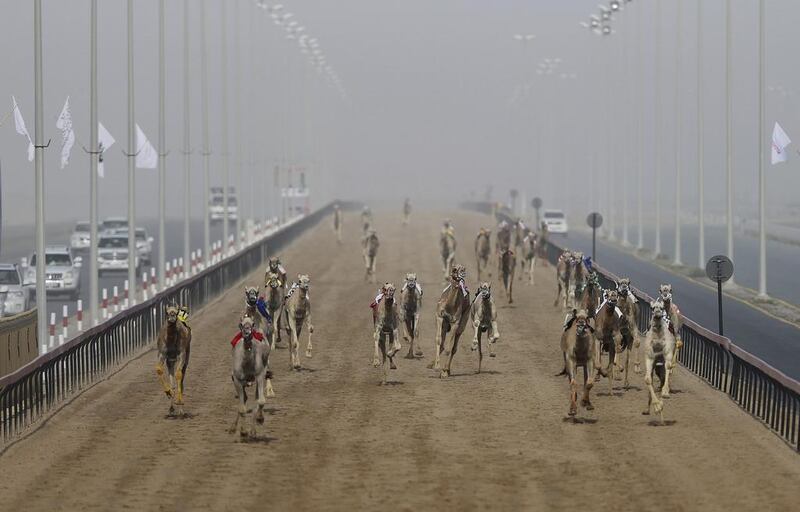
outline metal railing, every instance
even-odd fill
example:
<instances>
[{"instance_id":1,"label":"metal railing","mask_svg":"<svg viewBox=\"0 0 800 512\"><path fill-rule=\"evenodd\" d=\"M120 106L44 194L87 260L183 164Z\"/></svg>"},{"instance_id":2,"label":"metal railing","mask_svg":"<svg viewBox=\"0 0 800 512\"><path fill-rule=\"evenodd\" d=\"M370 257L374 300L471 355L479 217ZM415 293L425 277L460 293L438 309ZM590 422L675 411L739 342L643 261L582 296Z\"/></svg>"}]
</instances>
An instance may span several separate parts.
<instances>
[{"instance_id":1,"label":"metal railing","mask_svg":"<svg viewBox=\"0 0 800 512\"><path fill-rule=\"evenodd\" d=\"M330 212L333 206L329 204L231 256L143 302L132 307L50 351L14 372L0 379L0 447L64 399L86 388L103 377L109 371L153 341L164 319L165 306L176 303L188 306L191 312L198 309L265 263L270 253L281 249Z\"/></svg>"},{"instance_id":2,"label":"metal railing","mask_svg":"<svg viewBox=\"0 0 800 512\"><path fill-rule=\"evenodd\" d=\"M0 376L8 374L27 364L38 356L37 331L37 310L33 309L10 317L0 319Z\"/></svg>"},{"instance_id":3,"label":"metal railing","mask_svg":"<svg viewBox=\"0 0 800 512\"><path fill-rule=\"evenodd\" d=\"M784 374L757 357L740 348L729 339L708 330L685 316L680 335L684 345L679 354L679 363L688 370L701 378L714 388L726 394L743 409L766 425L795 449L800 452L800 382ZM631 287L640 307L639 330L644 333L648 330L651 314L650 304L654 299L639 289ZM596 263L592 267L597 271L602 288L613 288L620 278ZM550 239L546 248L548 261L554 265L566 248ZM462 208L489 213L493 207L487 203L462 203ZM494 209L497 219L513 223L512 216L507 208Z\"/></svg>"}]
</instances>

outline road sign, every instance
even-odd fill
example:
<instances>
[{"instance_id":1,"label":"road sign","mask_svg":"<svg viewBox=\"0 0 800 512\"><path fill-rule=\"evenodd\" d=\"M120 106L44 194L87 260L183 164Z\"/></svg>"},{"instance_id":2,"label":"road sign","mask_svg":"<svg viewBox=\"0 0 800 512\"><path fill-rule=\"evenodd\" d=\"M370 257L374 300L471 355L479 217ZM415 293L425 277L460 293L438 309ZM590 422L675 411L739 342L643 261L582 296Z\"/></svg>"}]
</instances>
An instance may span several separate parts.
<instances>
[{"instance_id":1,"label":"road sign","mask_svg":"<svg viewBox=\"0 0 800 512\"><path fill-rule=\"evenodd\" d=\"M533 208L538 210L542 205L542 199L539 197L534 197L531 203Z\"/></svg>"},{"instance_id":2,"label":"road sign","mask_svg":"<svg viewBox=\"0 0 800 512\"><path fill-rule=\"evenodd\" d=\"M591 212L587 217L586 221L589 227L595 229L601 227L603 223L603 218L601 214L596 212Z\"/></svg>"},{"instance_id":3,"label":"road sign","mask_svg":"<svg viewBox=\"0 0 800 512\"><path fill-rule=\"evenodd\" d=\"M718 255L710 258L707 263L706 268L706 274L709 279L715 282L723 283L729 280L733 275L734 270L733 263L727 256L722 255Z\"/></svg>"},{"instance_id":4,"label":"road sign","mask_svg":"<svg viewBox=\"0 0 800 512\"><path fill-rule=\"evenodd\" d=\"M718 309L719 335L723 336L723 320L722 297L722 283L727 281L733 276L734 270L733 262L727 257L723 255L718 255L710 258L707 263L706 268L706 274L709 279L717 283Z\"/></svg>"}]
</instances>

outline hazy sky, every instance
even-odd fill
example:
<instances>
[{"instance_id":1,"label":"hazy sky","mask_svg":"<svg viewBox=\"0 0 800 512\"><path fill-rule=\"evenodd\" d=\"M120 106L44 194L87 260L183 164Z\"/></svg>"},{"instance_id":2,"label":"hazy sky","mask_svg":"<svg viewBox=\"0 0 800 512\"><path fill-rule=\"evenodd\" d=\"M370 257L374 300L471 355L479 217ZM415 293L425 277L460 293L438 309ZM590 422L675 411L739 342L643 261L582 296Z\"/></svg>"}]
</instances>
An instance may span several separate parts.
<instances>
[{"instance_id":1,"label":"hazy sky","mask_svg":"<svg viewBox=\"0 0 800 512\"><path fill-rule=\"evenodd\" d=\"M597 9L597 0L391 0L287 0L282 3L320 44L348 94L343 101L306 62L298 49L252 0L226 0L230 38L228 51L231 169L241 160L247 175L247 205L251 169L262 171L254 181L257 202L270 201L259 182L285 154L313 169L308 180L320 199L334 197L397 201L401 197L456 200L494 185L495 197L504 199L512 186L575 210L586 210L591 197L603 198L606 167L615 169L615 189L624 172L632 179L637 146L642 148L645 203L650 210L656 193L662 194L666 211L674 204L675 136L679 135L685 209L694 211L696 199L696 138L697 1L683 0L682 31L676 29L677 0L662 0L662 131L655 133L655 0L637 0L613 22L616 33L608 39L593 35L578 25ZM88 159L80 144L88 144L89 0L44 0L45 138L54 140L46 155L47 219L68 220L88 217ZM99 0L99 118L118 141L106 156L106 178L101 181L100 216L125 214L127 111L125 0ZM733 0L733 79L735 184L738 210L749 215L756 206L757 1ZM721 213L724 188L724 0L703 0L704 29L703 44L706 191L710 213ZM0 20L1 116L11 109L11 94L16 96L30 131L34 128L32 1L3 0ZM167 0L167 137L170 216L179 216L182 206L182 31L183 1ZM135 0L136 119L154 144L157 140L157 0ZM5 222L17 224L33 220L33 165L26 162L26 144L9 117L0 128ZM800 4L793 0L767 1L767 83L797 94L800 83L793 61ZM212 183L222 180L220 0L206 0L208 36ZM193 213L201 213L202 177L199 77L199 0L190 0L192 185ZM793 150L790 163L768 168L771 206L794 200L800 181L800 158ZM800 143L799 98L770 91L767 98L768 137L775 119ZM68 94L71 98L73 120L78 139L68 168L59 170L60 138L54 122ZM138 170L137 215L156 216L156 171ZM536 75L536 66L545 58L563 59L553 75ZM235 91L235 35L242 40L240 90ZM655 190L655 139L660 141L662 188ZM527 48L512 38L515 33L537 34ZM242 108L240 141L234 127L237 98ZM528 84L529 95L512 101L521 84ZM675 47L678 34L682 47L677 74ZM676 82L681 86L680 109L675 104ZM679 131L674 128L678 111L683 119ZM635 66L619 75L623 61ZM236 4L241 15L237 26L234 17ZM236 155L239 141L244 159Z\"/></svg>"}]
</instances>

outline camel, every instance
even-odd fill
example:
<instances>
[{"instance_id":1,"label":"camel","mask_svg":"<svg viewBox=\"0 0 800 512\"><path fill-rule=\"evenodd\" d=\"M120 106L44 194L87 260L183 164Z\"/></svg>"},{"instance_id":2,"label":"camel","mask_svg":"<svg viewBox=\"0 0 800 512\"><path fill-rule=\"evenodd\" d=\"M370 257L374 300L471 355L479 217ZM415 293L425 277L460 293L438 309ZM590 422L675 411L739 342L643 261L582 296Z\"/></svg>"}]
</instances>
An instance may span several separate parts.
<instances>
[{"instance_id":1,"label":"camel","mask_svg":"<svg viewBox=\"0 0 800 512\"><path fill-rule=\"evenodd\" d=\"M466 326L469 316L470 303L469 292L465 284L466 270L463 265L456 265L452 268L449 278L450 282L443 291L436 307L435 360L431 367L435 369L440 369L440 379L450 376L452 360L457 350L459 340ZM440 360L441 354L446 356L442 365Z\"/></svg>"},{"instance_id":2,"label":"camel","mask_svg":"<svg viewBox=\"0 0 800 512\"><path fill-rule=\"evenodd\" d=\"M471 350L478 352L478 366L477 373L480 373L482 368L483 350L481 343L482 333L488 333L488 339L487 344L490 357L495 357L493 346L500 337L499 330L497 324L497 309L491 293L491 284L488 282L483 282L479 287L476 293L476 297L472 303L470 315L474 330L474 335Z\"/></svg>"},{"instance_id":3,"label":"camel","mask_svg":"<svg viewBox=\"0 0 800 512\"><path fill-rule=\"evenodd\" d=\"M443 269L445 280L447 280L449 270L454 264L455 253L457 245L454 230L449 220L446 220L442 229L440 237L440 251L442 259Z\"/></svg>"},{"instance_id":4,"label":"camel","mask_svg":"<svg viewBox=\"0 0 800 512\"><path fill-rule=\"evenodd\" d=\"M591 271L586 278L581 286L576 286L576 293L578 308L586 311L590 319L595 319L596 312L600 305L600 300L602 295L602 291L597 272Z\"/></svg>"},{"instance_id":5,"label":"camel","mask_svg":"<svg viewBox=\"0 0 800 512\"><path fill-rule=\"evenodd\" d=\"M548 267L548 259L547 255L549 236L549 230L547 226L546 222L542 221L540 226L540 230L538 238L538 242L539 258L542 262L544 267Z\"/></svg>"},{"instance_id":6,"label":"camel","mask_svg":"<svg viewBox=\"0 0 800 512\"><path fill-rule=\"evenodd\" d=\"M513 303L513 293L512 295L513 287L514 275L516 268L516 256L513 250L509 248L500 254L500 269L505 292L509 304Z\"/></svg>"},{"instance_id":7,"label":"camel","mask_svg":"<svg viewBox=\"0 0 800 512\"><path fill-rule=\"evenodd\" d=\"M523 244L523 240L526 235L527 228L520 217L514 224L514 248L517 252L521 248Z\"/></svg>"},{"instance_id":8,"label":"camel","mask_svg":"<svg viewBox=\"0 0 800 512\"><path fill-rule=\"evenodd\" d=\"M577 289L583 287L589 270L585 266L582 252L574 252L569 266L569 270L567 296L567 308L574 308L577 304L579 300Z\"/></svg>"},{"instance_id":9,"label":"camel","mask_svg":"<svg viewBox=\"0 0 800 512\"><path fill-rule=\"evenodd\" d=\"M491 245L490 240L491 232L489 229L481 228L475 240L475 251L477 263L477 277L479 281L481 279L482 271L488 269L489 265L489 260L491 253ZM491 278L491 271L489 271L489 278Z\"/></svg>"},{"instance_id":10,"label":"camel","mask_svg":"<svg viewBox=\"0 0 800 512\"><path fill-rule=\"evenodd\" d=\"M370 282L376 282L376 262L377 252L380 244L375 230L369 229L367 236L362 240L363 250L363 255L366 267L365 276L365 281Z\"/></svg>"},{"instance_id":11,"label":"camel","mask_svg":"<svg viewBox=\"0 0 800 512\"><path fill-rule=\"evenodd\" d=\"M284 314L285 329L290 338L290 368L297 370L301 369L299 353L299 338L304 324L308 323L308 340L305 354L307 358L312 358L312 336L314 329L311 319L311 304L308 296L310 281L308 275L299 274L297 280L292 286L286 298L283 310Z\"/></svg>"},{"instance_id":12,"label":"camel","mask_svg":"<svg viewBox=\"0 0 800 512\"><path fill-rule=\"evenodd\" d=\"M266 296L264 301L266 310L271 320L271 328L268 338L270 343L270 347L273 351L277 345L281 340L282 312L284 307L285 291L280 274L268 272L265 278L265 290Z\"/></svg>"},{"instance_id":13,"label":"camel","mask_svg":"<svg viewBox=\"0 0 800 512\"><path fill-rule=\"evenodd\" d=\"M401 297L400 308L404 330L404 339L409 342L409 347L406 359L412 359L423 356L423 352L415 342L419 337L419 318L422 307L422 298L423 292L421 287L418 283L416 274L412 273L408 273L400 292Z\"/></svg>"},{"instance_id":14,"label":"camel","mask_svg":"<svg viewBox=\"0 0 800 512\"><path fill-rule=\"evenodd\" d=\"M527 273L529 285L534 285L535 280L534 277L537 252L537 242L535 234L529 230L527 234L524 238L522 245L522 257L521 261L522 273L519 275L521 280L524 273Z\"/></svg>"},{"instance_id":15,"label":"camel","mask_svg":"<svg viewBox=\"0 0 800 512\"><path fill-rule=\"evenodd\" d=\"M166 318L159 331L157 339L157 347L158 361L156 365L156 372L160 383L167 397L171 399L169 411L170 416L175 415L180 417L184 416L183 403L184 380L189 361L191 341L191 331L183 321L179 321L180 309L177 305L168 305L165 310ZM165 376L165 370L169 375L169 382Z\"/></svg>"},{"instance_id":16,"label":"camel","mask_svg":"<svg viewBox=\"0 0 800 512\"><path fill-rule=\"evenodd\" d=\"M403 219L402 223L404 226L409 224L410 222L411 208L411 203L409 198L406 198L403 205Z\"/></svg>"},{"instance_id":17,"label":"camel","mask_svg":"<svg viewBox=\"0 0 800 512\"><path fill-rule=\"evenodd\" d=\"M272 319L265 308L264 298L259 296L257 287L245 287L245 310L242 314L252 317L255 329L265 334L272 327Z\"/></svg>"},{"instance_id":18,"label":"camel","mask_svg":"<svg viewBox=\"0 0 800 512\"><path fill-rule=\"evenodd\" d=\"M661 284L659 287L659 295L658 299L662 304L669 318L671 327L676 338L675 353L672 364L669 369L672 371L679 360L679 354L683 344L681 334L683 323L683 317L677 305L673 302L672 289L672 284Z\"/></svg>"},{"instance_id":19,"label":"camel","mask_svg":"<svg viewBox=\"0 0 800 512\"><path fill-rule=\"evenodd\" d=\"M334 204L333 221L333 228L336 235L337 243L340 244L342 243L342 231L343 215L341 210L338 204Z\"/></svg>"},{"instance_id":20,"label":"camel","mask_svg":"<svg viewBox=\"0 0 800 512\"><path fill-rule=\"evenodd\" d=\"M590 400L589 395L594 383L594 372L597 354L597 350L594 330L590 324L590 317L585 309L572 309L572 319L566 326L561 338L561 349L564 354L566 370L570 385L570 406L568 414L575 417L577 410L577 391L576 374L579 367L584 367L584 391L581 403L588 410L593 410L594 408Z\"/></svg>"},{"instance_id":21,"label":"camel","mask_svg":"<svg viewBox=\"0 0 800 512\"><path fill-rule=\"evenodd\" d=\"M362 230L365 237L371 227L373 219L371 210L368 206L364 206L361 214Z\"/></svg>"},{"instance_id":22,"label":"camel","mask_svg":"<svg viewBox=\"0 0 800 512\"><path fill-rule=\"evenodd\" d=\"M496 235L495 252L498 258L498 280L502 280L502 273L500 255L505 251L511 248L511 229L507 222L504 220L498 224L498 230Z\"/></svg>"},{"instance_id":23,"label":"camel","mask_svg":"<svg viewBox=\"0 0 800 512\"><path fill-rule=\"evenodd\" d=\"M633 352L634 358L634 373L640 373L639 349L640 345L639 316L639 308L638 301L630 288L630 278L622 278L617 284L617 290L619 294L619 301L618 305L628 323L626 336L623 340L623 349L626 353L625 370L625 387L628 388L628 369L631 352Z\"/></svg>"},{"instance_id":24,"label":"camel","mask_svg":"<svg viewBox=\"0 0 800 512\"><path fill-rule=\"evenodd\" d=\"M554 307L558 307L559 303L563 303L563 308L567 309L568 305L570 276L574 262L572 253L569 251L564 251L559 258L556 266L557 288L557 295L554 303Z\"/></svg>"},{"instance_id":25,"label":"camel","mask_svg":"<svg viewBox=\"0 0 800 512\"><path fill-rule=\"evenodd\" d=\"M622 331L626 328L627 322L624 317L618 306L619 296L617 290L604 290L604 299L603 303L597 311L595 319L595 335L601 346L601 354L603 350L609 352L609 361L605 373L601 368L600 373L604 374L609 380L610 394L613 390L614 364L616 353L622 351L623 335ZM601 366L601 357L598 357L598 366Z\"/></svg>"},{"instance_id":26,"label":"camel","mask_svg":"<svg viewBox=\"0 0 800 512\"><path fill-rule=\"evenodd\" d=\"M669 379L670 373L668 369L674 364L676 341L667 310L665 310L664 305L661 301L657 300L651 303L652 316L649 329L644 337L643 348L645 368L645 382L648 392L648 408L641 414L650 415L651 409L660 415L661 422L663 425L663 398L668 397L670 393ZM660 390L660 397L656 395L653 385L653 373L657 374L661 383Z\"/></svg>"},{"instance_id":27,"label":"camel","mask_svg":"<svg viewBox=\"0 0 800 512\"><path fill-rule=\"evenodd\" d=\"M381 289L379 294L371 305L373 314L374 336L374 351L373 366L383 368L381 385L386 385L388 376L388 370L386 366L387 358L391 369L397 369L393 356L402 348L399 341L399 315L394 296L396 289L392 283L386 283Z\"/></svg>"},{"instance_id":28,"label":"camel","mask_svg":"<svg viewBox=\"0 0 800 512\"><path fill-rule=\"evenodd\" d=\"M279 257L275 256L269 258L267 271L265 273L265 286L268 275L271 273L277 274L280 278L281 282L281 286L285 288L288 287L288 282L287 273L283 266Z\"/></svg>"},{"instance_id":29,"label":"camel","mask_svg":"<svg viewBox=\"0 0 800 512\"><path fill-rule=\"evenodd\" d=\"M264 339L263 335L255 328L252 318L245 315L240 319L239 326L240 331L232 341L232 378L237 396L240 401L235 422L228 432L235 433L238 428L242 437L249 436L253 438L256 434L256 424L264 424L263 410L266 403L266 397L274 396L271 381L272 375L269 367L270 345ZM252 423L249 429L245 428L244 419L248 410L246 405L248 398L246 388L252 384L256 385L257 408L254 409Z\"/></svg>"}]
</instances>

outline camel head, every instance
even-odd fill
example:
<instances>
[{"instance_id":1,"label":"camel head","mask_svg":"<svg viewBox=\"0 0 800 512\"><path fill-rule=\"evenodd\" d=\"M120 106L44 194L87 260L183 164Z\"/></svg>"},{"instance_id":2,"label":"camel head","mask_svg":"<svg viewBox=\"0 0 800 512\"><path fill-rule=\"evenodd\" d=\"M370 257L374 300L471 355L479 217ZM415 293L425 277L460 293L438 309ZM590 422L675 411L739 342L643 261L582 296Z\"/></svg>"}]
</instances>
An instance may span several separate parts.
<instances>
[{"instance_id":1,"label":"camel head","mask_svg":"<svg viewBox=\"0 0 800 512\"><path fill-rule=\"evenodd\" d=\"M661 284L659 287L659 298L664 302L670 302L672 299L672 284Z\"/></svg>"},{"instance_id":2,"label":"camel head","mask_svg":"<svg viewBox=\"0 0 800 512\"><path fill-rule=\"evenodd\" d=\"M559 259L565 261L569 262L572 258L572 254L570 251L566 250L562 253L562 254Z\"/></svg>"},{"instance_id":3,"label":"camel head","mask_svg":"<svg viewBox=\"0 0 800 512\"><path fill-rule=\"evenodd\" d=\"M281 287L280 275L274 272L270 272L267 277L266 285L273 289L277 289Z\"/></svg>"},{"instance_id":4,"label":"camel head","mask_svg":"<svg viewBox=\"0 0 800 512\"><path fill-rule=\"evenodd\" d=\"M179 309L177 305L171 304L173 305L167 305L165 309L167 323L171 325L175 325L177 323L179 314Z\"/></svg>"},{"instance_id":5,"label":"camel head","mask_svg":"<svg viewBox=\"0 0 800 512\"><path fill-rule=\"evenodd\" d=\"M454 282L464 281L466 278L466 269L464 265L456 264L451 268L450 277Z\"/></svg>"},{"instance_id":6,"label":"camel head","mask_svg":"<svg viewBox=\"0 0 800 512\"><path fill-rule=\"evenodd\" d=\"M381 290L387 303L394 301L394 296L396 289L395 285L391 283L385 283Z\"/></svg>"},{"instance_id":7,"label":"camel head","mask_svg":"<svg viewBox=\"0 0 800 512\"><path fill-rule=\"evenodd\" d=\"M416 287L417 283L417 275L414 273L407 273L405 277L405 282L404 287L412 289Z\"/></svg>"},{"instance_id":8,"label":"camel head","mask_svg":"<svg viewBox=\"0 0 800 512\"><path fill-rule=\"evenodd\" d=\"M246 304L251 307L255 306L258 300L258 289L255 287L245 287L245 294Z\"/></svg>"},{"instance_id":9,"label":"camel head","mask_svg":"<svg viewBox=\"0 0 800 512\"><path fill-rule=\"evenodd\" d=\"M297 287L304 291L308 291L310 287L310 279L308 275L300 274L299 273L297 280Z\"/></svg>"},{"instance_id":10,"label":"camel head","mask_svg":"<svg viewBox=\"0 0 800 512\"><path fill-rule=\"evenodd\" d=\"M605 301L609 303L612 307L612 311L617 304L619 300L619 295L618 291L614 289L604 290L604 297Z\"/></svg>"},{"instance_id":11,"label":"camel head","mask_svg":"<svg viewBox=\"0 0 800 512\"><path fill-rule=\"evenodd\" d=\"M657 300L650 303L652 315L651 322L651 326L655 328L660 329L664 324L667 320L667 317L663 302Z\"/></svg>"},{"instance_id":12,"label":"camel head","mask_svg":"<svg viewBox=\"0 0 800 512\"><path fill-rule=\"evenodd\" d=\"M252 318L248 315L244 315L240 318L239 327L240 331L244 339L249 339L252 337L254 329L254 322Z\"/></svg>"},{"instance_id":13,"label":"camel head","mask_svg":"<svg viewBox=\"0 0 800 512\"><path fill-rule=\"evenodd\" d=\"M281 265L281 261L279 257L275 256L269 258L269 263L268 263L270 271L275 272L279 272L280 267Z\"/></svg>"},{"instance_id":14,"label":"camel head","mask_svg":"<svg viewBox=\"0 0 800 512\"><path fill-rule=\"evenodd\" d=\"M476 292L478 296L487 301L491 296L491 283L487 282L482 282L479 286L477 292Z\"/></svg>"},{"instance_id":15,"label":"camel head","mask_svg":"<svg viewBox=\"0 0 800 512\"><path fill-rule=\"evenodd\" d=\"M621 297L626 298L630 292L630 278L622 278L617 284L617 289Z\"/></svg>"},{"instance_id":16,"label":"camel head","mask_svg":"<svg viewBox=\"0 0 800 512\"><path fill-rule=\"evenodd\" d=\"M577 336L583 336L588 327L591 332L592 328L588 325L588 313L583 309L577 310L573 308L573 315L575 319L576 330Z\"/></svg>"}]
</instances>

